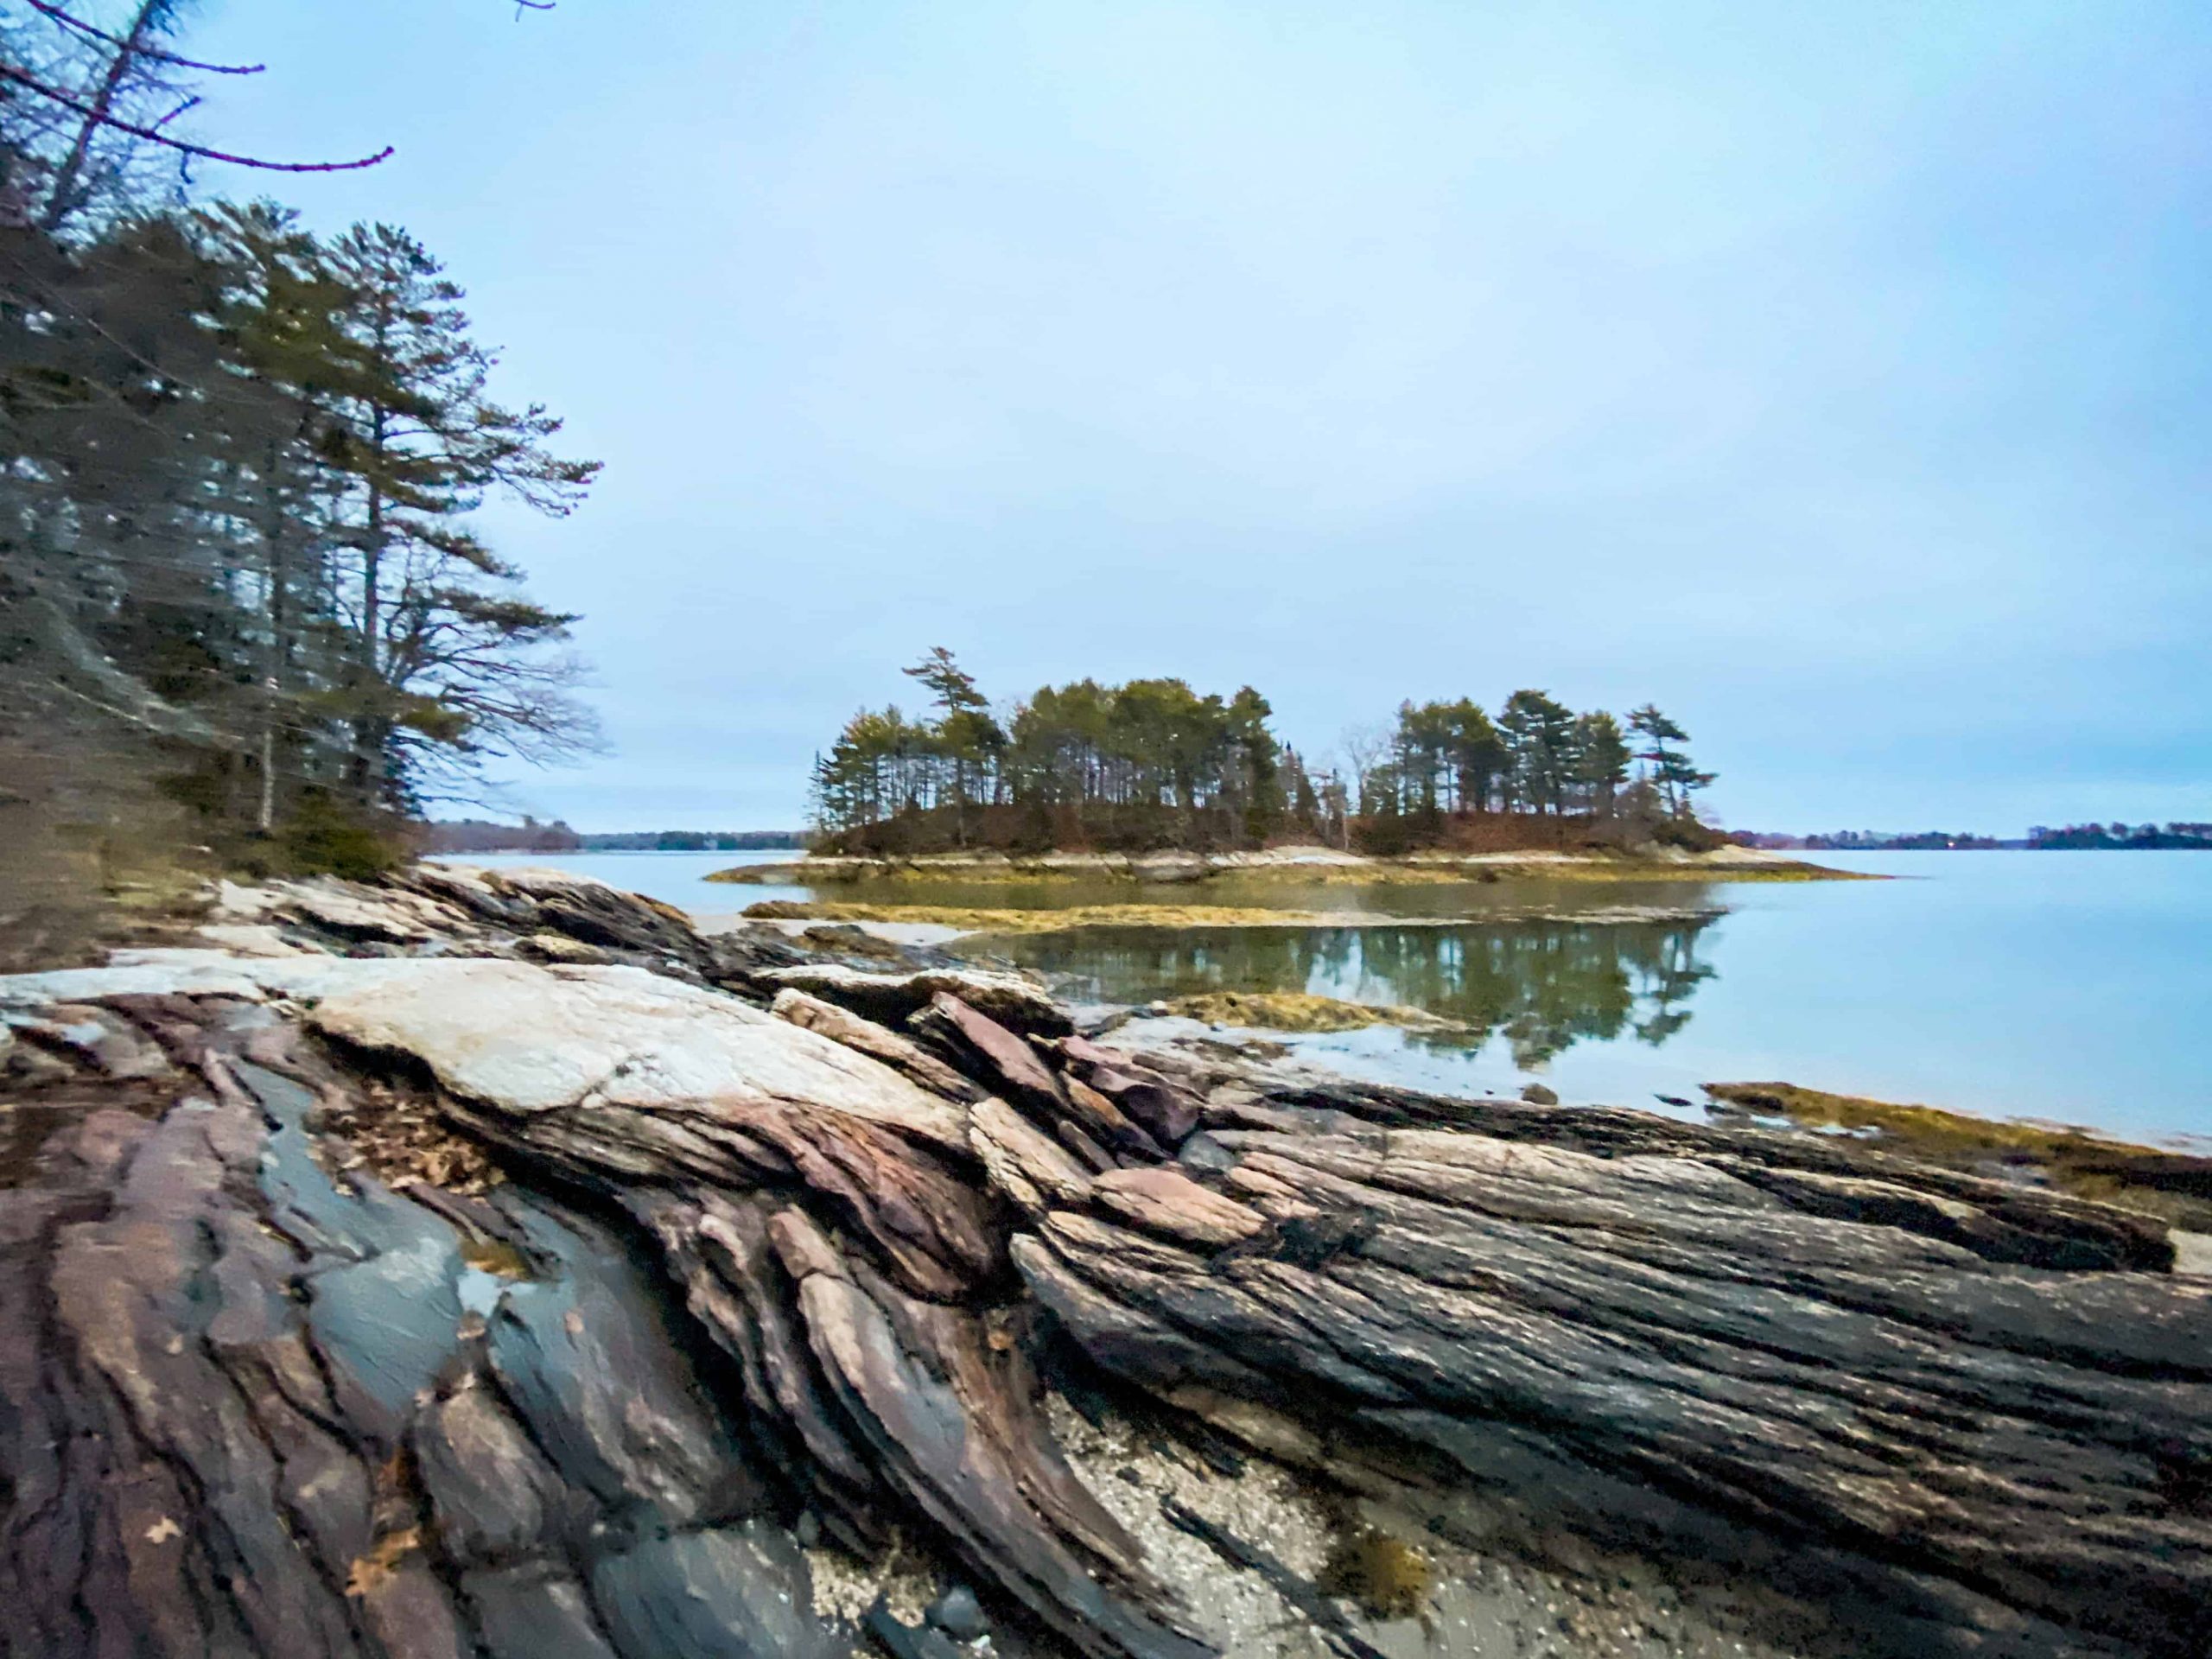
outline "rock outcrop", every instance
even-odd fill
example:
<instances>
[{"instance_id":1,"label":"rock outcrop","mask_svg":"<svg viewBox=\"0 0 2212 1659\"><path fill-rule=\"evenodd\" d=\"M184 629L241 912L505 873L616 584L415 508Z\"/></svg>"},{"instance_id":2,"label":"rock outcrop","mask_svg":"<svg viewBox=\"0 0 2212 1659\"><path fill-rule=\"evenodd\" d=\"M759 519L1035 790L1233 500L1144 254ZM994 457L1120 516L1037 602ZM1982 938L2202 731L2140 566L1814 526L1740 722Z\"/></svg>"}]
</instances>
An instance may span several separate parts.
<instances>
[{"instance_id":1,"label":"rock outcrop","mask_svg":"<svg viewBox=\"0 0 2212 1659\"><path fill-rule=\"evenodd\" d=\"M1224 1640L1211 1609L1173 1591L1147 1528L1105 1502L1064 1452L1047 1384L1109 1394L1358 1493L1397 1492L1447 1539L1478 1494L1491 1528L1720 1566L1838 1631L1835 1652L2195 1655L2212 1599L2212 1286L2172 1274L2172 1243L2153 1219L1801 1135L1352 1086L1283 1086L1229 1058L1193 1064L1092 1041L1024 981L764 967L727 976L767 1010L721 989L681 920L516 887L389 899L336 888L289 909L287 954L149 953L109 968L0 982L21 1180L0 1196L0 1444L13 1498L0 1532L10 1652L566 1656L845 1652L855 1631L825 1614L793 1529L866 1556L907 1536L958 1567L1001 1639L1108 1659L1203 1659ZM1166 1519L1229 1560L1297 1578L1260 1547L1182 1510ZM529 961L517 943L546 932L661 963ZM908 1630L879 1606L866 1623L881 1642L944 1658L944 1629ZM1315 1614L1315 1640L1359 1654L1349 1624Z\"/></svg>"},{"instance_id":2,"label":"rock outcrop","mask_svg":"<svg viewBox=\"0 0 2212 1659\"><path fill-rule=\"evenodd\" d=\"M210 995L111 999L100 1010L156 1045L168 1069L146 1113L94 1109L57 1128L0 1203L0 1450L11 1498L0 1529L0 1649L22 1655L140 1654L622 1659L671 1652L842 1655L849 1638L813 1613L807 1567L737 1413L716 1403L631 1249L602 1222L512 1184L483 1198L403 1190L327 1167L311 1124L331 1097L352 1086L252 1000Z\"/></svg>"},{"instance_id":3,"label":"rock outcrop","mask_svg":"<svg viewBox=\"0 0 2212 1659\"><path fill-rule=\"evenodd\" d=\"M817 954L794 947L772 930L747 929L702 936L680 910L574 872L551 868L493 868L425 862L371 886L327 877L278 881L257 888L222 883L212 916L197 929L202 941L236 954L261 957L296 954L489 957L566 964L632 965L696 982L747 990L760 970L802 965Z\"/></svg>"}]
</instances>

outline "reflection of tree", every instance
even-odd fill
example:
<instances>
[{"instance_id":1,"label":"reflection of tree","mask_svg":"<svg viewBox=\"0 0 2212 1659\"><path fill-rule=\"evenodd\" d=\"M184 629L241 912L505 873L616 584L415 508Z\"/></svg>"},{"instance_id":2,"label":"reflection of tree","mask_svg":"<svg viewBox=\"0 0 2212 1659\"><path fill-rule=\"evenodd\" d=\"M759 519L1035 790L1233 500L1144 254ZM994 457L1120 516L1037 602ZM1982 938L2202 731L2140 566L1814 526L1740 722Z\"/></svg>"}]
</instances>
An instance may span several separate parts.
<instances>
[{"instance_id":1,"label":"reflection of tree","mask_svg":"<svg viewBox=\"0 0 2212 1659\"><path fill-rule=\"evenodd\" d=\"M1524 1067L1550 1059L1580 1039L1616 1039L1628 1033L1656 1046L1688 1022L1687 1001L1697 984L1714 971L1695 957L1695 936L1711 918L1690 921L1599 924L1553 921L1452 928L1371 930L1362 937L1362 999L1406 1003L1462 1024L1465 1033L1423 1035L1425 1042L1477 1046L1496 1030L1504 1037L1517 1064Z\"/></svg>"},{"instance_id":2,"label":"reflection of tree","mask_svg":"<svg viewBox=\"0 0 2212 1659\"><path fill-rule=\"evenodd\" d=\"M1018 954L1033 967L1074 975L1103 1000L1138 1001L1204 990L1303 990L1368 1002L1412 1006L1455 1022L1456 1031L1414 1033L1426 1045L1474 1048L1499 1033L1523 1068L1551 1059L1579 1039L1634 1038L1656 1046L1686 1026L1694 988L1716 971L1698 956L1698 938L1713 917L1662 921L1588 923L1564 919L1443 926L1161 930L1096 930L1020 941Z\"/></svg>"}]
</instances>

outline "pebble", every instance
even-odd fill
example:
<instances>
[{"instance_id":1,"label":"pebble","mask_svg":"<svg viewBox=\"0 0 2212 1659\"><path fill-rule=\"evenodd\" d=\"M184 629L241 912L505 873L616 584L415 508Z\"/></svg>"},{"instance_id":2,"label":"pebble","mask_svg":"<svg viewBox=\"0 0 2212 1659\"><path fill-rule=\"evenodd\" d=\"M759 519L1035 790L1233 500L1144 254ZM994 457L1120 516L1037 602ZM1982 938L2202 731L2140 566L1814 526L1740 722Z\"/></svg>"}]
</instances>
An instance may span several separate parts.
<instances>
[{"instance_id":1,"label":"pebble","mask_svg":"<svg viewBox=\"0 0 2212 1659\"><path fill-rule=\"evenodd\" d=\"M931 1603L925 1613L927 1622L949 1636L963 1642L973 1641L984 1634L987 1625L976 1592L965 1586L954 1586Z\"/></svg>"}]
</instances>

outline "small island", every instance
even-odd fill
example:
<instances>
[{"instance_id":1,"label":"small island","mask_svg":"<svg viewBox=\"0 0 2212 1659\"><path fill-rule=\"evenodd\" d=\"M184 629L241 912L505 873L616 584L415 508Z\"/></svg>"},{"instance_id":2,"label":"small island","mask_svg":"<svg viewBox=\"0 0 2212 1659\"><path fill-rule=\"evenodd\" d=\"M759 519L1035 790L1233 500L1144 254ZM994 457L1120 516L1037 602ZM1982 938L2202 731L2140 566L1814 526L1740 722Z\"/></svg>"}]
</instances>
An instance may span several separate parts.
<instances>
[{"instance_id":1,"label":"small island","mask_svg":"<svg viewBox=\"0 0 2212 1659\"><path fill-rule=\"evenodd\" d=\"M1849 874L1736 842L1698 816L1695 797L1714 780L1688 753L1688 733L1655 706L1577 713L1541 690L1516 690L1491 714L1471 699L1402 704L1390 728L1348 734L1338 759L1316 765L1275 734L1268 700L1249 685L1224 699L1175 677L1044 686L1001 713L950 652L939 646L904 671L929 694L927 712L912 717L895 705L855 714L813 770L815 836L804 861L734 868L709 879L749 884L894 880L961 881L1115 880L1169 886L1219 876L1314 883L1454 882L1524 875L1560 880L1849 880Z\"/></svg>"}]
</instances>

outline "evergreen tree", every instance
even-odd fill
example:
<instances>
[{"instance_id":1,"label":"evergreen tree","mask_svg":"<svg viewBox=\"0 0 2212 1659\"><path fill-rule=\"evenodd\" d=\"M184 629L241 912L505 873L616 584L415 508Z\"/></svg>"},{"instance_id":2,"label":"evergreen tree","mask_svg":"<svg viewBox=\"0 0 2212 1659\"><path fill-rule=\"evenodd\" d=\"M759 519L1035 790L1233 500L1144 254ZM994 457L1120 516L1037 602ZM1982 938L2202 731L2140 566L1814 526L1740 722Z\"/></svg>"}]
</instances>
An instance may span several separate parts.
<instances>
[{"instance_id":1,"label":"evergreen tree","mask_svg":"<svg viewBox=\"0 0 2212 1659\"><path fill-rule=\"evenodd\" d=\"M1586 810L1601 816L1611 815L1619 787L1627 781L1630 752L1618 721L1609 712L1595 711L1577 717L1574 731L1575 770L1573 780L1582 791Z\"/></svg>"},{"instance_id":2,"label":"evergreen tree","mask_svg":"<svg viewBox=\"0 0 2212 1659\"><path fill-rule=\"evenodd\" d=\"M956 843L964 847L968 842L968 809L987 780L986 800L996 796L997 761L1006 745L1005 734L988 711L988 701L946 648L938 645L917 664L901 671L929 689L940 717L928 734L930 745L950 766L950 798L954 810Z\"/></svg>"},{"instance_id":3,"label":"evergreen tree","mask_svg":"<svg viewBox=\"0 0 2212 1659\"><path fill-rule=\"evenodd\" d=\"M516 591L521 573L489 550L466 519L493 492L554 518L571 514L601 470L599 462L560 459L545 447L563 428L540 404L513 411L490 400L486 387L498 358L472 339L460 289L418 241L394 226L358 225L322 254L322 268L344 289L342 364L350 368L324 452L347 475L349 524L340 591L351 644L344 696L352 738L346 785L362 806L404 806L429 769L493 753L556 760L589 741L589 725L567 694L575 666L557 652L575 618L536 606Z\"/></svg>"},{"instance_id":4,"label":"evergreen tree","mask_svg":"<svg viewBox=\"0 0 2212 1659\"><path fill-rule=\"evenodd\" d=\"M1302 757L1294 749L1285 748L1282 765L1288 781L1288 811L1292 822L1301 833L1320 839L1324 835L1321 803L1317 786Z\"/></svg>"},{"instance_id":5,"label":"evergreen tree","mask_svg":"<svg viewBox=\"0 0 2212 1659\"><path fill-rule=\"evenodd\" d=\"M1498 730L1481 707L1464 697L1443 708L1443 719L1446 751L1452 774L1454 807L1460 811L1485 812L1490 810L1495 782L1508 757Z\"/></svg>"},{"instance_id":6,"label":"evergreen tree","mask_svg":"<svg viewBox=\"0 0 2212 1659\"><path fill-rule=\"evenodd\" d=\"M1698 770L1684 750L1669 747L1670 744L1688 744L1688 733L1650 703L1630 711L1628 726L1648 745L1635 756L1649 768L1649 776L1670 813L1681 817L1691 815L1691 795L1714 782L1715 774Z\"/></svg>"},{"instance_id":7,"label":"evergreen tree","mask_svg":"<svg viewBox=\"0 0 2212 1659\"><path fill-rule=\"evenodd\" d=\"M1570 709L1540 690L1524 690L1513 693L1503 706L1497 725L1503 739L1515 796L1539 812L1561 810L1574 763L1574 716Z\"/></svg>"}]
</instances>

